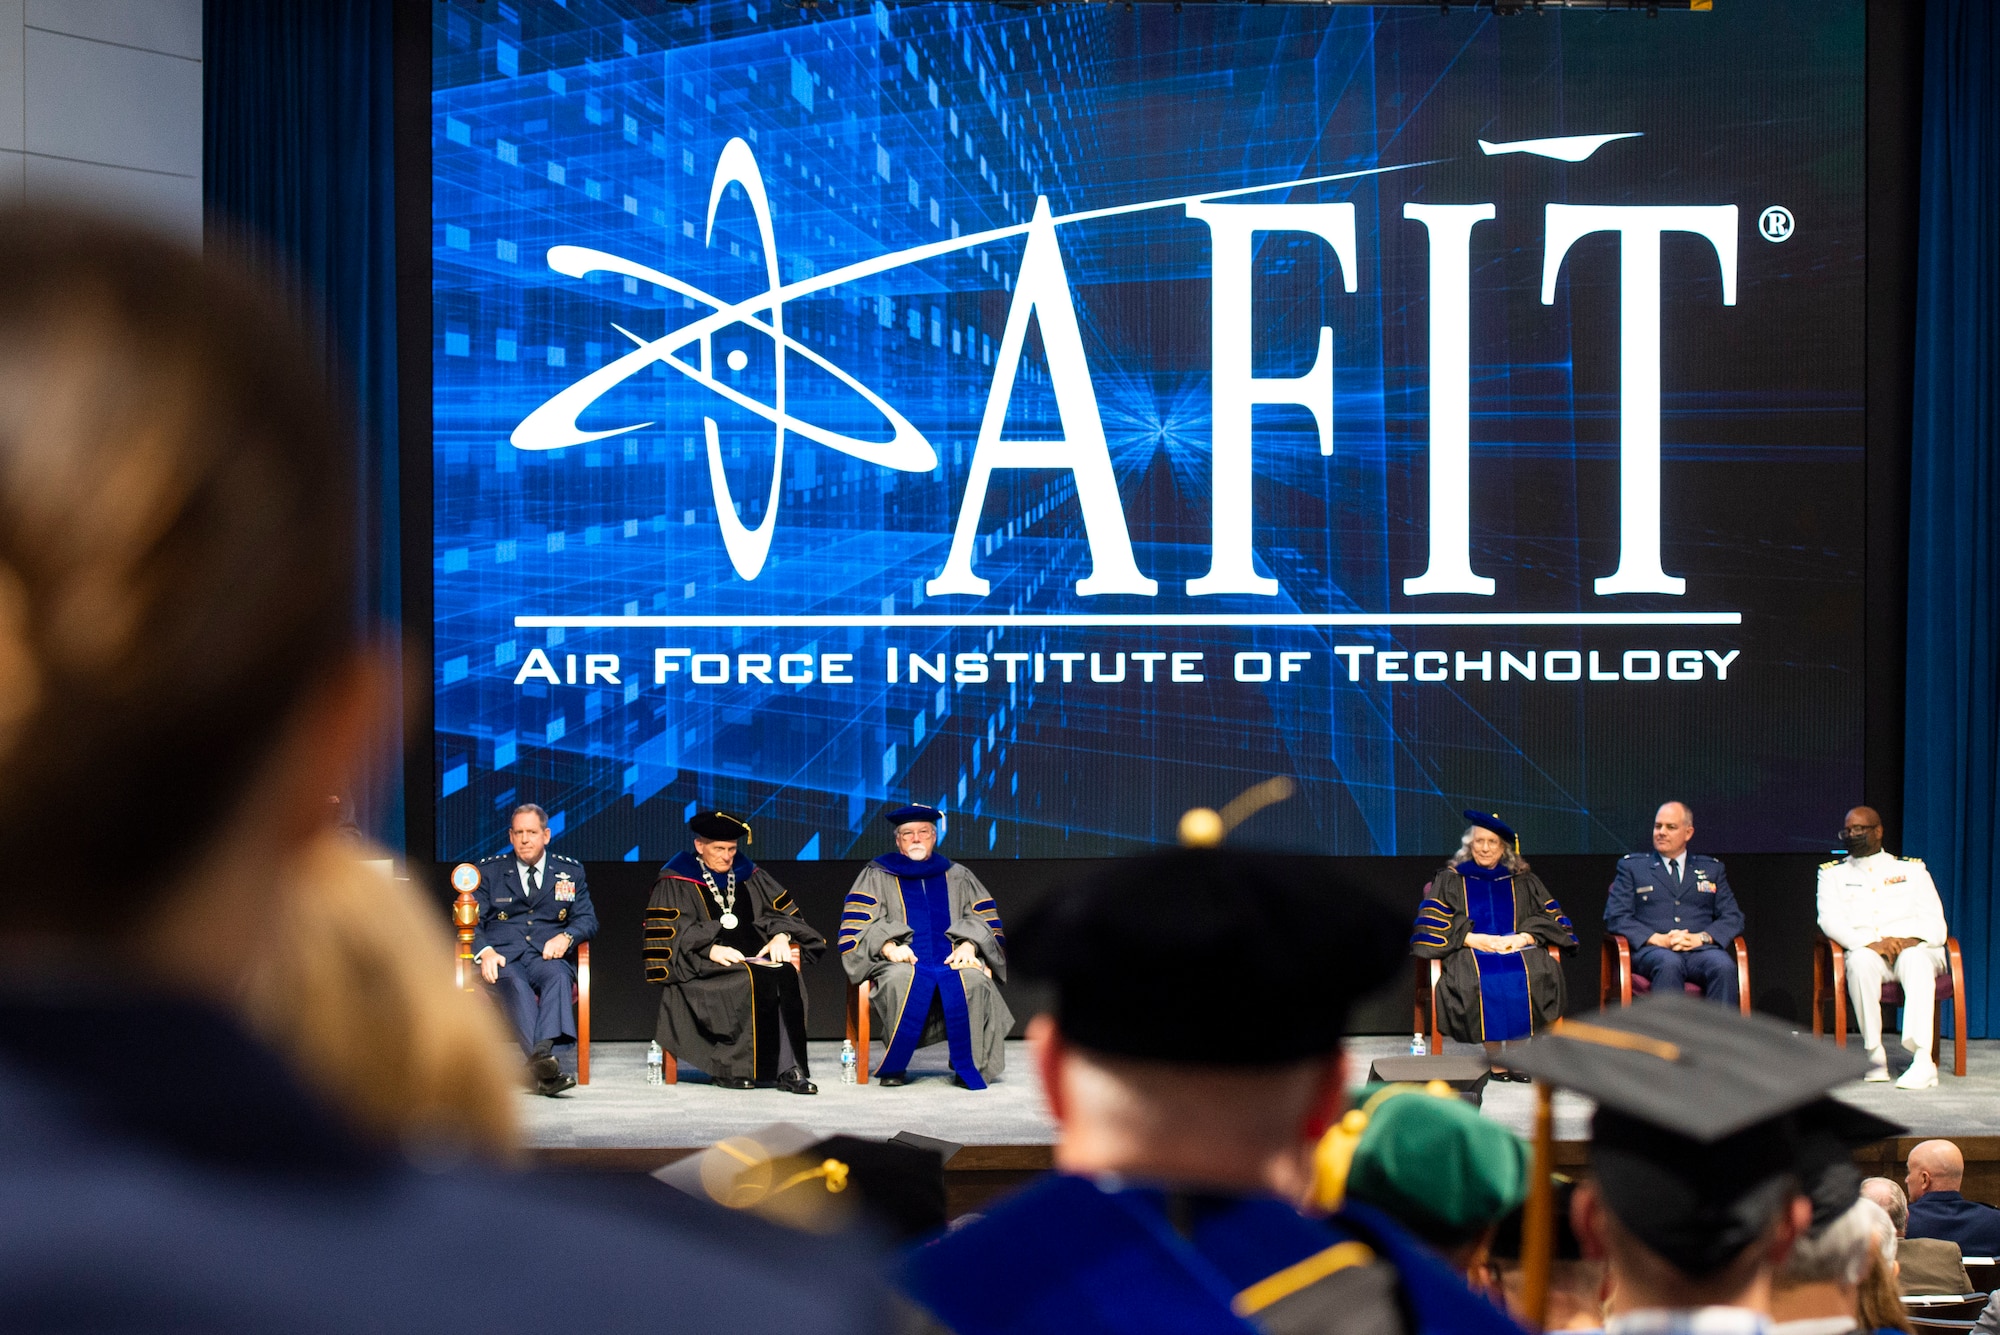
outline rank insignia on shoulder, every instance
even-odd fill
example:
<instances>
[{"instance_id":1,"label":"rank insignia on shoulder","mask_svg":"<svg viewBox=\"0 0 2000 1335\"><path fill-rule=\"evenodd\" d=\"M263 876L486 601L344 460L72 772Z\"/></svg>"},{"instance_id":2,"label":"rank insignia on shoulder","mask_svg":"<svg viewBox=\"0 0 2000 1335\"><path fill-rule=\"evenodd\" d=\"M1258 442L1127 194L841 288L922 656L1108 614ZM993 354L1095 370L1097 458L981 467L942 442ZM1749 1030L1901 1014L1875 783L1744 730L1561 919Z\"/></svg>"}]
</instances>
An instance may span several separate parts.
<instances>
[{"instance_id":1,"label":"rank insignia on shoulder","mask_svg":"<svg viewBox=\"0 0 2000 1335\"><path fill-rule=\"evenodd\" d=\"M1906 856L1899 859L1902 862L1915 864L1919 866L1925 865L1920 857L1910 856Z\"/></svg>"},{"instance_id":2,"label":"rank insignia on shoulder","mask_svg":"<svg viewBox=\"0 0 2000 1335\"><path fill-rule=\"evenodd\" d=\"M1819 868L1822 870L1840 867L1843 863L1845 859L1834 859L1819 864Z\"/></svg>"}]
</instances>

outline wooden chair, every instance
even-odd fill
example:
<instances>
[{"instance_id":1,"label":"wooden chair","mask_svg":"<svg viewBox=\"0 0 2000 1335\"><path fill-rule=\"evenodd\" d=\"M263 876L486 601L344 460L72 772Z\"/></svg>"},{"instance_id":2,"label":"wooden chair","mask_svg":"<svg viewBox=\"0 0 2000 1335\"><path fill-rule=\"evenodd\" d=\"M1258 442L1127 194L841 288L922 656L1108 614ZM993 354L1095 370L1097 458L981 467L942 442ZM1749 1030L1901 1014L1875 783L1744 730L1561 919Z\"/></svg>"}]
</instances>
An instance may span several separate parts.
<instances>
[{"instance_id":1,"label":"wooden chair","mask_svg":"<svg viewBox=\"0 0 2000 1335\"><path fill-rule=\"evenodd\" d=\"M1427 1051L1434 1055L1439 1053L1442 1036L1437 1017L1436 989L1441 976L1442 960L1417 958L1413 960L1415 978L1415 991L1413 1011L1413 1033L1426 1033L1428 1042ZM1543 946L1554 960L1560 965L1560 947Z\"/></svg>"},{"instance_id":2,"label":"wooden chair","mask_svg":"<svg viewBox=\"0 0 2000 1335\"><path fill-rule=\"evenodd\" d=\"M847 988L845 1030L846 1039L854 1045L856 1052L856 1078L858 1084L867 1084L869 1079L872 982L864 981L858 984L850 983Z\"/></svg>"},{"instance_id":3,"label":"wooden chair","mask_svg":"<svg viewBox=\"0 0 2000 1335\"><path fill-rule=\"evenodd\" d=\"M678 1063L674 1054L663 1049L662 1060L662 1075L664 1084L673 1085L678 1083ZM798 946L794 943L790 948L789 961L796 971L801 967L801 954Z\"/></svg>"},{"instance_id":4,"label":"wooden chair","mask_svg":"<svg viewBox=\"0 0 2000 1335\"><path fill-rule=\"evenodd\" d=\"M1972 1329L1989 1301L1984 1293L1960 1296L1905 1296L1901 1301L1915 1331L1957 1334Z\"/></svg>"},{"instance_id":5,"label":"wooden chair","mask_svg":"<svg viewBox=\"0 0 2000 1335\"><path fill-rule=\"evenodd\" d=\"M1602 940L1600 954L1600 1008L1609 1009L1615 997L1618 1006L1629 1006L1634 996L1651 993L1651 980L1632 969L1632 945L1627 937L1616 933L1606 933ZM1742 1014L1748 1015L1752 1012L1749 953L1746 939L1739 935L1732 942L1739 989L1739 1007ZM1697 983L1687 982L1684 990L1700 996L1702 989Z\"/></svg>"},{"instance_id":6,"label":"wooden chair","mask_svg":"<svg viewBox=\"0 0 2000 1335\"><path fill-rule=\"evenodd\" d=\"M1971 1291L1990 1294L2000 1283L2000 1258L1974 1256L1961 1258L1971 1285Z\"/></svg>"},{"instance_id":7,"label":"wooden chair","mask_svg":"<svg viewBox=\"0 0 2000 1335\"><path fill-rule=\"evenodd\" d=\"M471 864L461 864L453 873L453 886L458 892L452 910L458 937L455 983L460 990L472 991L480 975L471 950L474 931L479 919L476 896L479 874ZM567 958L573 963L576 975L574 995L578 1034L578 1084L590 1084L589 1061L591 1029L590 1008L590 945L585 941L575 943ZM461 877L460 872L470 872L469 878Z\"/></svg>"},{"instance_id":8,"label":"wooden chair","mask_svg":"<svg viewBox=\"0 0 2000 1335\"><path fill-rule=\"evenodd\" d=\"M1819 932L1815 934L1813 974L1813 1031L1816 1037L1825 1034L1824 1013L1830 1007L1836 1044L1844 1048L1847 1044L1849 1001L1846 987L1845 950ZM1961 947L1956 937L1947 937L1945 944L1947 971L1938 976L1934 1003L1932 1057L1934 1064L1940 1053L1942 1012L1945 999L1951 999L1954 1034L1953 1074L1962 1078L1966 1073L1966 1026L1965 987ZM1899 1008L1907 1002L1901 983L1892 976L1884 982L1880 1001L1884 1009Z\"/></svg>"}]
</instances>

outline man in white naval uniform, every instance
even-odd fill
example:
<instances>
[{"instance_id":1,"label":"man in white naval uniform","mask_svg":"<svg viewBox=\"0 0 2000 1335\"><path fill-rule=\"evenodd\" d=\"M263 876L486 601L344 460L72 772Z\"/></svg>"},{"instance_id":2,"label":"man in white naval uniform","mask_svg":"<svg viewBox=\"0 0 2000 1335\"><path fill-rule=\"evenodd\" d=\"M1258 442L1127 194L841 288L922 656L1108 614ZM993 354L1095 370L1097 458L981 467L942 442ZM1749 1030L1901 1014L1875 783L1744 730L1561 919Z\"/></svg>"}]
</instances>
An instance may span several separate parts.
<instances>
[{"instance_id":1,"label":"man in white naval uniform","mask_svg":"<svg viewBox=\"0 0 2000 1335\"><path fill-rule=\"evenodd\" d=\"M1822 864L1818 873L1818 918L1821 931L1844 948L1847 985L1871 1067L1865 1079L1884 1082L1890 1078L1882 1042L1881 988L1892 975L1901 984L1906 1000L1902 1013L1902 1045L1915 1056L1909 1068L1896 1082L1898 1089L1919 1089L1937 1086L1939 1073L1931 1054L1936 977L1944 971L1947 930L1941 900L1921 859L1896 857L1883 851L1881 817L1865 805L1848 811L1841 837L1849 856Z\"/></svg>"}]
</instances>

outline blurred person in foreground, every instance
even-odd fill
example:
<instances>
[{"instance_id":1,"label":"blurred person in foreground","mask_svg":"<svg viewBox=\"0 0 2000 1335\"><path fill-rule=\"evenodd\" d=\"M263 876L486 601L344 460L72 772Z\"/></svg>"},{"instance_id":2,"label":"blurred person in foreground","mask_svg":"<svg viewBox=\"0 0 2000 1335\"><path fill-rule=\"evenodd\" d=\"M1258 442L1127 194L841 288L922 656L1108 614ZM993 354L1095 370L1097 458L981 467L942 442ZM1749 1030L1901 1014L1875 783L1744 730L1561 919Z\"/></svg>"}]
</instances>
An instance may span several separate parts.
<instances>
[{"instance_id":1,"label":"blurred person in foreground","mask_svg":"<svg viewBox=\"0 0 2000 1335\"><path fill-rule=\"evenodd\" d=\"M761 1224L653 1190L635 1198L615 1185L517 1179L427 1146L414 1165L395 1133L334 1091L345 1076L312 1066L315 1001L289 1019L257 1001L270 960L299 949L292 909L326 854L326 801L362 755L386 686L355 625L354 447L320 378L320 359L271 299L233 267L126 228L73 215L16 212L0 218L0 798L38 843L0 968L0 1305L10 1329L545 1331L553 1319L586 1330L659 1325L662 1293L753 1292L759 1301L681 1314L685 1329L879 1330L880 1297L844 1243L774 1236ZM480 1253L502 1241L561 1239L560 1283L544 1302L480 1292ZM250 1034L253 1023L297 1044L289 1062ZM346 1016L319 1053L347 1048L356 1035ZM379 1048L397 1048L402 1034L374 1032Z\"/></svg>"},{"instance_id":2,"label":"blurred person in foreground","mask_svg":"<svg viewBox=\"0 0 2000 1335\"><path fill-rule=\"evenodd\" d=\"M1428 1087L1409 1084L1384 1086L1369 1094L1360 1108L1350 1110L1322 1141L1317 1157L1316 1203L1331 1210L1344 1198L1381 1210L1433 1248L1453 1270L1477 1286L1488 1279L1488 1252L1500 1221L1523 1203L1527 1193L1528 1154L1522 1140L1497 1122L1484 1117L1441 1080ZM1340 1142L1352 1138L1352 1149L1344 1153Z\"/></svg>"},{"instance_id":3,"label":"blurred person in foreground","mask_svg":"<svg viewBox=\"0 0 2000 1335\"><path fill-rule=\"evenodd\" d=\"M1567 1177L1558 1177L1552 1188L1554 1234L1546 1318L1541 1329L1549 1331L1586 1331L1602 1329L1609 1284L1604 1260L1586 1258L1570 1218L1575 1182ZM1516 1209L1500 1222L1489 1250L1493 1285L1517 1320L1526 1321L1522 1256L1523 1209Z\"/></svg>"},{"instance_id":4,"label":"blurred person in foreground","mask_svg":"<svg viewBox=\"0 0 2000 1335\"><path fill-rule=\"evenodd\" d=\"M1894 1270L1894 1229L1886 1213L1872 1200L1859 1198L1823 1228L1808 1230L1797 1242L1776 1275L1772 1295L1773 1335L1842 1335L1847 1331L1875 1329L1861 1318L1861 1291L1871 1272Z\"/></svg>"},{"instance_id":5,"label":"blurred person in foreground","mask_svg":"<svg viewBox=\"0 0 2000 1335\"><path fill-rule=\"evenodd\" d=\"M1857 1200L1859 1178L1848 1157L1844 1176L1838 1169L1852 1141L1873 1137L1881 1122L1824 1097L1826 1092L1863 1074L1865 1057L1791 1034L1783 1025L1676 993L1655 993L1624 1009L1565 1024L1519 1049L1515 1064L1539 1080L1595 1099L1590 1156L1593 1175L1575 1189L1570 1215L1585 1257L1606 1259L1612 1287L1607 1335L1767 1335L1774 1278L1817 1214L1830 1220Z\"/></svg>"},{"instance_id":6,"label":"blurred person in foreground","mask_svg":"<svg viewBox=\"0 0 2000 1335\"><path fill-rule=\"evenodd\" d=\"M1905 1236L1908 1214L1908 1200L1903 1187L1892 1179L1872 1176L1861 1183L1862 1193L1883 1208L1895 1229L1896 1237L1897 1282L1901 1293L1919 1296L1961 1295L1973 1292L1958 1243L1940 1239L1910 1239Z\"/></svg>"},{"instance_id":7,"label":"blurred person in foreground","mask_svg":"<svg viewBox=\"0 0 2000 1335\"><path fill-rule=\"evenodd\" d=\"M1350 1004L1401 972L1405 936L1398 917L1311 864L1218 847L1112 861L1077 890L1048 899L1016 935L1021 967L1055 985L1055 1012L1034 1019L1030 1045L1058 1131L1053 1175L905 1258L904 1289L959 1335L1135 1335L1267 1332L1514 1332L1513 1324L1384 1213L1352 1200L1330 1218L1308 1213L1317 1144L1346 1105L1342 1035ZM1210 985L1202 981L1218 959L1251 963Z\"/></svg>"}]
</instances>

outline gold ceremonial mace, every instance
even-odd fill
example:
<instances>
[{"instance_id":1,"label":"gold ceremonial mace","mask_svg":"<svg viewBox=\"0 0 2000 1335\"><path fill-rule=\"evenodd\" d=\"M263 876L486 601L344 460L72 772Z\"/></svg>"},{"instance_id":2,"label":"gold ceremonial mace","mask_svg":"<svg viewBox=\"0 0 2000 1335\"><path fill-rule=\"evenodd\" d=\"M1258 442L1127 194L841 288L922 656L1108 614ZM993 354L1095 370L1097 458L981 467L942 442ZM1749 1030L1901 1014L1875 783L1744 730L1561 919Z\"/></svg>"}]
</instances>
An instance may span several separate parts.
<instances>
[{"instance_id":1,"label":"gold ceremonial mace","mask_svg":"<svg viewBox=\"0 0 2000 1335\"><path fill-rule=\"evenodd\" d=\"M1525 1323L1534 1332L1545 1329L1554 1238L1553 1195L1553 1085L1539 1079L1534 1086L1536 1096L1530 1190L1524 1209L1522 1236L1523 1299Z\"/></svg>"},{"instance_id":2,"label":"gold ceremonial mace","mask_svg":"<svg viewBox=\"0 0 2000 1335\"><path fill-rule=\"evenodd\" d=\"M450 882L457 893L453 908L453 919L457 928L458 943L456 966L456 986L461 990L472 990L477 972L473 965L472 941L480 915L475 893L481 881L479 869L471 863L461 863L452 870Z\"/></svg>"}]
</instances>

